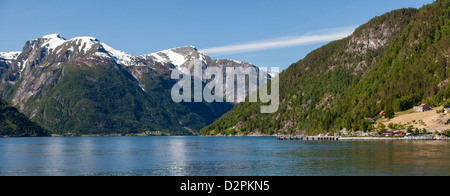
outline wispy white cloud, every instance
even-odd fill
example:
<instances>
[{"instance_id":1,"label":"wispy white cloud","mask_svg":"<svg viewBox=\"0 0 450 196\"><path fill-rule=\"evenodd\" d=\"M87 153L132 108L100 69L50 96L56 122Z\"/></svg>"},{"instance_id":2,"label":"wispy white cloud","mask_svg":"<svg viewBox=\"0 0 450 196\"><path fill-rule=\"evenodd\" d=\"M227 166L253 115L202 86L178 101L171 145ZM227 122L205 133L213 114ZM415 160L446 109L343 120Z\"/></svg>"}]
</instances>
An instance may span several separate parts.
<instances>
[{"instance_id":1,"label":"wispy white cloud","mask_svg":"<svg viewBox=\"0 0 450 196\"><path fill-rule=\"evenodd\" d=\"M201 49L199 50L209 55L224 55L244 53L249 52L262 50L284 48L311 44L327 42L344 38L352 34L356 27L345 27L338 30L335 29L330 31L328 30L326 34L324 30L320 31L321 33L305 35L300 36L280 37L279 38L262 40L239 44L215 47Z\"/></svg>"}]
</instances>

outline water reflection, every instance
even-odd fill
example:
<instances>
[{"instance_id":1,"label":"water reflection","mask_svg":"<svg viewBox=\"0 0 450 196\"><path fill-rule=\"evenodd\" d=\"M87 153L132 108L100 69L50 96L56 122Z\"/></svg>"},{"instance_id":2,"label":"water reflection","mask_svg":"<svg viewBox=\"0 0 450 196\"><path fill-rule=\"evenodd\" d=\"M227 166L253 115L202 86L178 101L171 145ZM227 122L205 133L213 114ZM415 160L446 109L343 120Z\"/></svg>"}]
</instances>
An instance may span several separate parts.
<instances>
[{"instance_id":1,"label":"water reflection","mask_svg":"<svg viewBox=\"0 0 450 196\"><path fill-rule=\"evenodd\" d=\"M375 141L373 142L344 142L349 147L344 150L336 153L342 155L342 165L352 166L351 171L343 173L336 171L336 174L341 175L426 175L442 175L443 172L448 174L450 168L448 165L449 161L449 149L448 142L430 141ZM435 167L442 167L439 169Z\"/></svg>"},{"instance_id":2,"label":"water reflection","mask_svg":"<svg viewBox=\"0 0 450 196\"><path fill-rule=\"evenodd\" d=\"M176 137L93 137L89 138L0 138L0 175L143 175L186 176L223 175L227 176L288 175L450 175L450 142L396 141L375 141L371 142L343 141L336 142L316 141L278 141L272 138L250 138L234 137L230 138Z\"/></svg>"},{"instance_id":3,"label":"water reflection","mask_svg":"<svg viewBox=\"0 0 450 196\"><path fill-rule=\"evenodd\" d=\"M55 140L50 140L50 138L45 138L40 145L42 148L42 153L36 152L36 156L41 156L41 158L36 157L28 155L24 156L25 157L36 159L36 161L30 161L29 164L33 164L36 167L40 167L43 175L64 175L64 170L61 166L72 164L65 161L68 160L63 157L70 151L70 147L67 147L68 143L60 142L62 141L57 139ZM27 149L33 150L33 148L29 148ZM41 163L38 162L41 161Z\"/></svg>"},{"instance_id":4,"label":"water reflection","mask_svg":"<svg viewBox=\"0 0 450 196\"><path fill-rule=\"evenodd\" d=\"M187 142L185 138L181 137L175 137L169 139L167 144L169 153L167 153L168 157L166 164L168 164L167 175L174 176L180 176L189 175L187 172L189 171L188 166L189 158L188 152L191 151L190 146L187 146L186 142ZM166 172L161 172L164 173Z\"/></svg>"}]
</instances>

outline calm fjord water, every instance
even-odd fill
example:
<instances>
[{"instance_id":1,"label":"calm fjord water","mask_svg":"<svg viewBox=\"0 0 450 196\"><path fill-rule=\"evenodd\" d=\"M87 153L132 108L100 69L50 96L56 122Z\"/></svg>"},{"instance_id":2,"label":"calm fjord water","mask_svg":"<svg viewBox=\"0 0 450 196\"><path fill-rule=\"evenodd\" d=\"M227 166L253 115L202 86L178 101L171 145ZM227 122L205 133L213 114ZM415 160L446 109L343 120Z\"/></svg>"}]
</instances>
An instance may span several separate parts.
<instances>
[{"instance_id":1,"label":"calm fjord water","mask_svg":"<svg viewBox=\"0 0 450 196\"><path fill-rule=\"evenodd\" d=\"M57 138L0 138L0 175L40 175L76 176L85 175L113 175L126 176L131 175L160 176L266 176L345 175L450 175L450 142L440 141L288 141L279 141L271 137L79 137Z\"/></svg>"}]
</instances>

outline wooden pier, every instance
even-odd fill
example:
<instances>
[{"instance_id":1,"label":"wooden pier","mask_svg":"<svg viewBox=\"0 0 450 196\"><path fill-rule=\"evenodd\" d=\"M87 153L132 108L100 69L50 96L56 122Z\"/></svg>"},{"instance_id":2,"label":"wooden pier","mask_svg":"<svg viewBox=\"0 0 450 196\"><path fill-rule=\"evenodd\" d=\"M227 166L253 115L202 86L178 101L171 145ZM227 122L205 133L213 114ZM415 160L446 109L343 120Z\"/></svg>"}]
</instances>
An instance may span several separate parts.
<instances>
[{"instance_id":1,"label":"wooden pier","mask_svg":"<svg viewBox=\"0 0 450 196\"><path fill-rule=\"evenodd\" d=\"M304 141L302 140L309 141L338 141L339 139L339 137L333 136L277 136L277 139L280 140L299 140Z\"/></svg>"}]
</instances>

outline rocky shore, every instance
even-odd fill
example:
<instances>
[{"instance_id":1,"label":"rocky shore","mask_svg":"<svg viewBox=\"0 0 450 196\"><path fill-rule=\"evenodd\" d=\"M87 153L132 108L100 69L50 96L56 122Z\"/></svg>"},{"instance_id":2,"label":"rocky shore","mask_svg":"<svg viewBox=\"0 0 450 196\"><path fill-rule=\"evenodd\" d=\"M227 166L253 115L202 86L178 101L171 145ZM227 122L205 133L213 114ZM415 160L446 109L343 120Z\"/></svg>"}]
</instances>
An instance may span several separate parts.
<instances>
[{"instance_id":1,"label":"rocky shore","mask_svg":"<svg viewBox=\"0 0 450 196\"><path fill-rule=\"evenodd\" d=\"M450 142L450 137L431 135L426 135L422 136L415 136L397 137L342 137L338 139L342 141L349 140L347 141L355 140L359 140L363 141L368 140L449 140Z\"/></svg>"}]
</instances>

